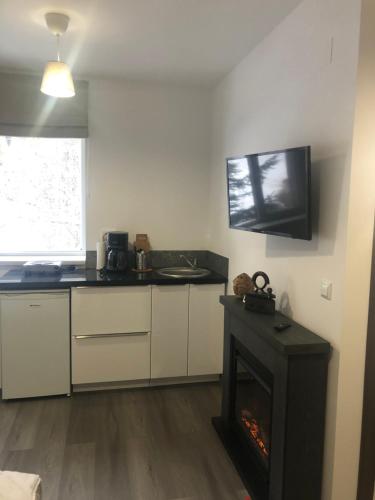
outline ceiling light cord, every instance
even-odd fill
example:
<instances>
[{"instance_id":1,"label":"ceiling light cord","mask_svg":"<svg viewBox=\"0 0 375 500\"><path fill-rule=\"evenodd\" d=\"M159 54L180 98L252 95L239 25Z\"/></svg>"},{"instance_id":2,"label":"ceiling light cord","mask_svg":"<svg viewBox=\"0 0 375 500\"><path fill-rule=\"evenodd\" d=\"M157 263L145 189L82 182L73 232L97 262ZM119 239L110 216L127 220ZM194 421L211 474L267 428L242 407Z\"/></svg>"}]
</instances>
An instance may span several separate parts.
<instances>
[{"instance_id":1,"label":"ceiling light cord","mask_svg":"<svg viewBox=\"0 0 375 500\"><path fill-rule=\"evenodd\" d=\"M59 62L61 61L60 56L60 34L56 34L57 44L57 61Z\"/></svg>"}]
</instances>

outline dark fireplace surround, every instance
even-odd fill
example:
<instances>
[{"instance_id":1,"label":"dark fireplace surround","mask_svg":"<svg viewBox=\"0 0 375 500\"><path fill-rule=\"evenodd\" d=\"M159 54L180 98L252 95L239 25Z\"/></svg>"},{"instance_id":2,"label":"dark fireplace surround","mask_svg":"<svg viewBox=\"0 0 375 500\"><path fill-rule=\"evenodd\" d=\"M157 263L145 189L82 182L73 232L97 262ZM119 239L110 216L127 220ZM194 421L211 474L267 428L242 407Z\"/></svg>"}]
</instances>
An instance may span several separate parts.
<instances>
[{"instance_id":1,"label":"dark fireplace surround","mask_svg":"<svg viewBox=\"0 0 375 500\"><path fill-rule=\"evenodd\" d=\"M220 301L225 307L223 394L221 416L213 418L213 424L253 500L320 500L321 488L327 372L330 349L329 343L296 323L288 319L292 327L278 334L273 327L287 318L278 313L272 316L253 313L245 310L241 301L235 297L221 297Z\"/></svg>"}]
</instances>

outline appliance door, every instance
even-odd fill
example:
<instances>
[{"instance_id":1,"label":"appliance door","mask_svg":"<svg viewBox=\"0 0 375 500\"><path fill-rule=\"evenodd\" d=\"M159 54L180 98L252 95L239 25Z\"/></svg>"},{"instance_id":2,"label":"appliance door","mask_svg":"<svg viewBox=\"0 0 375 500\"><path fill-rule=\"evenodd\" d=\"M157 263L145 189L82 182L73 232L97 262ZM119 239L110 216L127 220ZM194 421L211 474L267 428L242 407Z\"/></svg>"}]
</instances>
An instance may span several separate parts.
<instances>
[{"instance_id":1,"label":"appliance door","mask_svg":"<svg viewBox=\"0 0 375 500\"><path fill-rule=\"evenodd\" d=\"M2 338L2 393L4 399L20 398L64 394L70 394L70 351L69 290L57 290L55 291L37 291L10 293L4 293L0 295L1 310L0 319Z\"/></svg>"},{"instance_id":2,"label":"appliance door","mask_svg":"<svg viewBox=\"0 0 375 500\"><path fill-rule=\"evenodd\" d=\"M125 251L119 250L118 250L117 254L117 258L116 269L119 271L125 271L127 267L127 255Z\"/></svg>"}]
</instances>

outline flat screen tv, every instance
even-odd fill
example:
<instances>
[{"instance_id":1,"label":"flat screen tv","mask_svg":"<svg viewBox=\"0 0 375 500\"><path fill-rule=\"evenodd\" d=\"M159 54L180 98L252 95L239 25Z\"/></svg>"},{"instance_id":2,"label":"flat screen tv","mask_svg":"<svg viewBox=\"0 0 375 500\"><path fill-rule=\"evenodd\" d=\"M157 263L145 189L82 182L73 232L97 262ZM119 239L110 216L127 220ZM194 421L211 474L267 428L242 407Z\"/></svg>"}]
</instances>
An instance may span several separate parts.
<instances>
[{"instance_id":1,"label":"flat screen tv","mask_svg":"<svg viewBox=\"0 0 375 500\"><path fill-rule=\"evenodd\" d=\"M305 240L312 240L310 200L311 196L311 169L310 146L296 148L229 158L227 160L227 179L230 228Z\"/></svg>"}]
</instances>

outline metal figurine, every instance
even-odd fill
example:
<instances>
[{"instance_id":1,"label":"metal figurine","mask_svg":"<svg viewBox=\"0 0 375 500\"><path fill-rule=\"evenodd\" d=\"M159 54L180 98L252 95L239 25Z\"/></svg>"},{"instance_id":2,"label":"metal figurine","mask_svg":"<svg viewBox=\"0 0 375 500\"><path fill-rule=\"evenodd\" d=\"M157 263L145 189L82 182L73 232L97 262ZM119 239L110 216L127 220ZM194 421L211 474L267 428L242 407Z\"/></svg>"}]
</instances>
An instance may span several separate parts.
<instances>
[{"instance_id":1,"label":"metal figurine","mask_svg":"<svg viewBox=\"0 0 375 500\"><path fill-rule=\"evenodd\" d=\"M243 301L247 310L254 312L266 314L275 314L275 296L271 287L268 287L270 280L267 274L261 271L258 271L253 275L251 279L254 285L255 289L254 291L245 295ZM264 282L261 287L257 282L258 278L262 278Z\"/></svg>"}]
</instances>

